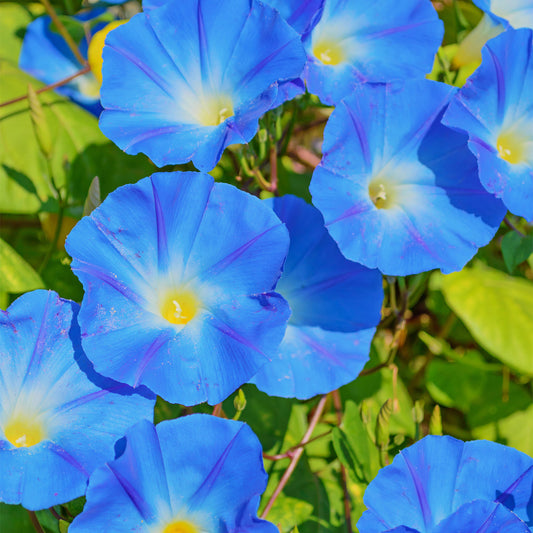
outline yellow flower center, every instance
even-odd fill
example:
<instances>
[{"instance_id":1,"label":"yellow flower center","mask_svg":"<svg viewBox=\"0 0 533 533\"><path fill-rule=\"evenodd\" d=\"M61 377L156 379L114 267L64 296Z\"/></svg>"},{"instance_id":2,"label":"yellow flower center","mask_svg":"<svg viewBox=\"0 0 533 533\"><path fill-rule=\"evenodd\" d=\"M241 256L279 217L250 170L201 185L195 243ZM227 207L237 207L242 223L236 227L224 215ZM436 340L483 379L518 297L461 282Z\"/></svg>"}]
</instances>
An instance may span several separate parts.
<instances>
[{"instance_id":1,"label":"yellow flower center","mask_svg":"<svg viewBox=\"0 0 533 533\"><path fill-rule=\"evenodd\" d=\"M181 290L174 290L167 293L162 301L162 304L160 308L161 314L168 322L180 325L184 325L191 321L196 315L201 304L195 293L187 289Z\"/></svg>"},{"instance_id":2,"label":"yellow flower center","mask_svg":"<svg viewBox=\"0 0 533 533\"><path fill-rule=\"evenodd\" d=\"M225 121L225 120L234 115L233 104L232 100L228 95L220 94L205 97L199 101L199 108L196 114L199 123L204 126L217 126Z\"/></svg>"},{"instance_id":3,"label":"yellow flower center","mask_svg":"<svg viewBox=\"0 0 533 533\"><path fill-rule=\"evenodd\" d=\"M525 144L526 144L527 140L517 133L511 132L504 132L499 135L496 145L500 158L512 164L518 164L527 161L527 152Z\"/></svg>"},{"instance_id":4,"label":"yellow flower center","mask_svg":"<svg viewBox=\"0 0 533 533\"><path fill-rule=\"evenodd\" d=\"M394 203L395 196L393 188L389 185L383 180L378 179L373 181L369 185L369 194L372 201L376 208L381 209L387 209L392 207Z\"/></svg>"},{"instance_id":5,"label":"yellow flower center","mask_svg":"<svg viewBox=\"0 0 533 533\"><path fill-rule=\"evenodd\" d=\"M25 416L17 415L9 420L4 429L4 433L7 440L16 447L29 447L39 443L46 438L46 433L42 423L40 420Z\"/></svg>"},{"instance_id":6,"label":"yellow flower center","mask_svg":"<svg viewBox=\"0 0 533 533\"><path fill-rule=\"evenodd\" d=\"M163 531L163 533L200 533L199 529L195 525L188 521L184 520L181 520L170 523L172 524L167 525Z\"/></svg>"},{"instance_id":7,"label":"yellow flower center","mask_svg":"<svg viewBox=\"0 0 533 533\"><path fill-rule=\"evenodd\" d=\"M313 47L313 55L324 64L329 65L337 65L346 59L344 51L340 44L330 39L324 39L318 41Z\"/></svg>"}]
</instances>

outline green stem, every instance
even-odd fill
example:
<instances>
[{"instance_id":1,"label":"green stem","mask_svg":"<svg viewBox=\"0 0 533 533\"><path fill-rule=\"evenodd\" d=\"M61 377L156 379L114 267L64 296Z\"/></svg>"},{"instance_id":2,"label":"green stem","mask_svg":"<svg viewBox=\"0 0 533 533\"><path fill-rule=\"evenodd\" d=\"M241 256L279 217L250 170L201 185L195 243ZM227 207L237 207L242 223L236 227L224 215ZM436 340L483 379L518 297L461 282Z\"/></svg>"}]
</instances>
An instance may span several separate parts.
<instances>
[{"instance_id":1,"label":"green stem","mask_svg":"<svg viewBox=\"0 0 533 533\"><path fill-rule=\"evenodd\" d=\"M67 204L67 197L63 198L60 188L56 184L53 175L52 167L49 159L48 162L48 171L51 183L57 195L58 203L58 216L54 233L54 235L49 248L38 270L39 275L43 272L51 258L57 246L64 216L64 211Z\"/></svg>"},{"instance_id":2,"label":"green stem","mask_svg":"<svg viewBox=\"0 0 533 533\"><path fill-rule=\"evenodd\" d=\"M436 56L439 63L443 71L445 82L450 85L453 85L453 81L450 76L449 67L447 64L447 61L443 58L441 48L439 48Z\"/></svg>"}]
</instances>

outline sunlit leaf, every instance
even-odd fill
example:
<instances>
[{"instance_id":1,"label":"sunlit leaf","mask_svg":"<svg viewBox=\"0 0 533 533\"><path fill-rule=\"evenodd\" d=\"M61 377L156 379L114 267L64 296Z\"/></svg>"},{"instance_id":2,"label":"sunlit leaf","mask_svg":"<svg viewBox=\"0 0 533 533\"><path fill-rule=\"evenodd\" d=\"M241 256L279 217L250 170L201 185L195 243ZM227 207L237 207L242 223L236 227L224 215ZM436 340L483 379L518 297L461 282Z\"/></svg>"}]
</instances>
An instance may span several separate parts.
<instances>
[{"instance_id":1,"label":"sunlit leaf","mask_svg":"<svg viewBox=\"0 0 533 533\"><path fill-rule=\"evenodd\" d=\"M442 281L442 290L448 304L461 319L472 335L482 347L511 368L529 375L533 375L533 313L533 283L527 280L509 276L499 271L478 265L478 266L445 276Z\"/></svg>"}]
</instances>

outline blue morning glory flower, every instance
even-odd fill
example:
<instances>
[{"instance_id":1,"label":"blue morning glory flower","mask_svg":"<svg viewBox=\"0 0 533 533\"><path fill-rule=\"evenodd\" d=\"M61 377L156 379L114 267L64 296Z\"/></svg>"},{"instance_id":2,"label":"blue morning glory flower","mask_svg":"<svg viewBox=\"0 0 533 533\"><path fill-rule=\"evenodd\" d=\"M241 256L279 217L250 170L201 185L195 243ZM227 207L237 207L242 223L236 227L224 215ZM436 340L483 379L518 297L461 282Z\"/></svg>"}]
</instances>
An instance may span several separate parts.
<instances>
[{"instance_id":1,"label":"blue morning glory flower","mask_svg":"<svg viewBox=\"0 0 533 533\"><path fill-rule=\"evenodd\" d=\"M247 424L206 415L196 414L173 420L162 422L155 427L147 421L140 422L127 432L124 454L100 468L91 476L84 511L76 517L69 529L70 533L91 533L99 531L151 533L155 531L163 533L242 533L246 532L277 533L277 527L256 517L260 496L266 487L267 477L263 467L261 444Z\"/></svg>"},{"instance_id":2,"label":"blue morning glory flower","mask_svg":"<svg viewBox=\"0 0 533 533\"><path fill-rule=\"evenodd\" d=\"M320 21L303 40L309 57L304 75L308 91L317 95L325 104L335 104L352 91L355 84L366 81L375 82L389 82L400 79L422 78L431 70L436 52L441 43L443 35L443 26L430 2L422 0L326 0Z\"/></svg>"},{"instance_id":3,"label":"blue morning glory flower","mask_svg":"<svg viewBox=\"0 0 533 533\"><path fill-rule=\"evenodd\" d=\"M355 379L368 360L371 341L379 320L383 295L381 274L345 259L326 230L320 212L300 198L289 195L267 201L288 229L290 238L290 246L283 273L275 289L289 302L292 313L278 355L271 363L267 363L252 380L261 390L271 395L304 399L333 390Z\"/></svg>"},{"instance_id":4,"label":"blue morning glory flower","mask_svg":"<svg viewBox=\"0 0 533 533\"><path fill-rule=\"evenodd\" d=\"M104 62L101 95L104 108L100 121L101 131L129 154L144 152L159 166L192 161L199 170L208 171L216 165L225 147L231 144L248 142L256 133L260 116L271 108L277 97L277 83L298 78L305 63L305 51L298 35L273 9L254 0L232 0L230 10L226 3L215 0L170 0L162 6L134 16L128 23L113 31L107 38L103 53Z\"/></svg>"},{"instance_id":5,"label":"blue morning glory flower","mask_svg":"<svg viewBox=\"0 0 533 533\"><path fill-rule=\"evenodd\" d=\"M483 57L482 64L452 101L442 123L466 132L469 137L469 147L478 160L480 179L486 190L496 195L512 213L533 221L533 53L532 31L528 29L509 30L488 42L482 51Z\"/></svg>"},{"instance_id":6,"label":"blue morning glory flower","mask_svg":"<svg viewBox=\"0 0 533 533\"><path fill-rule=\"evenodd\" d=\"M152 418L155 399L146 399L118 384L95 377L80 347L79 327L76 321L79 305L60 298L53 291L36 291L22 295L5 311L0 312L0 501L10 504L21 504L29 510L38 510L69 501L84 494L89 476L98 466L115 457L114 443L132 425L142 418Z\"/></svg>"},{"instance_id":7,"label":"blue morning glory flower","mask_svg":"<svg viewBox=\"0 0 533 533\"><path fill-rule=\"evenodd\" d=\"M142 384L170 402L192 405L205 401L214 404L223 400L240 385L250 379L275 353L283 336L289 313L288 305L278 294L270 292L278 280L289 243L286 229L273 212L258 199L227 184L214 183L209 175L193 172L157 173L135 184L118 188L89 216L81 220L67 238L66 249L73 258L72 268L83 284L86 292L79 317L85 351L99 373L135 387Z\"/></svg>"},{"instance_id":8,"label":"blue morning glory flower","mask_svg":"<svg viewBox=\"0 0 533 533\"><path fill-rule=\"evenodd\" d=\"M400 452L389 465L382 469L366 489L364 502L368 510L364 512L357 525L360 533L408 532L421 533L529 533L530 516L533 493L533 459L519 451L493 442L483 441L462 442L451 437L428 436Z\"/></svg>"},{"instance_id":9,"label":"blue morning glory flower","mask_svg":"<svg viewBox=\"0 0 533 533\"><path fill-rule=\"evenodd\" d=\"M324 215L326 226L345 256L370 268L378 268L387 275L407 275L438 268L447 273L461 269L477 250L492 239L505 214L505 207L480 185L475 159L468 149L466 136L441 125L440 119L455 89L447 85L427 80L416 80L404 84L384 85L362 84L333 111L324 132L323 159L314 172L310 188L314 203Z\"/></svg>"},{"instance_id":10,"label":"blue morning glory flower","mask_svg":"<svg viewBox=\"0 0 533 533\"><path fill-rule=\"evenodd\" d=\"M481 9L497 22L501 23L507 26L511 25L514 29L521 28L533 28L533 3L529 0L473 0L473 3Z\"/></svg>"},{"instance_id":11,"label":"blue morning glory flower","mask_svg":"<svg viewBox=\"0 0 533 533\"><path fill-rule=\"evenodd\" d=\"M42 16L30 23L26 29L19 61L20 68L46 84L51 84L57 82L74 74L82 68L69 48L62 36L50 29L51 21L50 16ZM99 84L93 73L89 72L56 89L57 92L69 98L98 117L102 109L99 94ZM81 22L88 21L104 12L96 9L73 17ZM82 39L78 46L82 57L87 58L88 43L86 39ZM98 23L89 31L92 36L106 25L102 23Z\"/></svg>"}]
</instances>

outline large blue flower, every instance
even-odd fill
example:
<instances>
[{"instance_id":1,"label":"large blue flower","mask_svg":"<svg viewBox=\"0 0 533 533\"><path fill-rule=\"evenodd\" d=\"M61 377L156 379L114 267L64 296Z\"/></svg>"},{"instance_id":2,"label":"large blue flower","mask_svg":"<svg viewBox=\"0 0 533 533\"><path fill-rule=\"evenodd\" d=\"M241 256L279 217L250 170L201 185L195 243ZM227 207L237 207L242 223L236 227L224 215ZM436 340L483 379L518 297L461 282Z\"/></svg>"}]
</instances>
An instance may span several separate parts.
<instances>
[{"instance_id":1,"label":"large blue flower","mask_svg":"<svg viewBox=\"0 0 533 533\"><path fill-rule=\"evenodd\" d=\"M466 136L442 125L439 120L454 91L453 87L426 80L390 85L361 85L335 109L325 129L322 161L314 173L310 188L314 202L324 215L326 226L345 257L390 275L406 275L438 268L446 273L461 269L477 250L492 239L505 213L505 207L484 189L479 181L475 159L468 149Z\"/></svg>"},{"instance_id":2,"label":"large blue flower","mask_svg":"<svg viewBox=\"0 0 533 533\"><path fill-rule=\"evenodd\" d=\"M88 217L82 219L67 238L66 248L73 258L72 268L83 284L86 292L79 315L84 347L97 372L135 387L142 383L168 401L191 405L202 402L218 403L255 374L275 353L283 336L289 312L287 303L277 294L269 292L277 282L288 247L288 232L272 211L258 199L227 184L215 184L209 175L193 172L156 174L133 185L124 186L113 193Z\"/></svg>"},{"instance_id":3,"label":"large blue flower","mask_svg":"<svg viewBox=\"0 0 533 533\"><path fill-rule=\"evenodd\" d=\"M447 125L467 132L469 136L469 147L478 160L480 179L486 189L500 198L510 211L533 221L533 31L527 29L509 30L488 42L482 51L483 59L482 64L452 101L442 121Z\"/></svg>"},{"instance_id":4,"label":"large blue flower","mask_svg":"<svg viewBox=\"0 0 533 533\"><path fill-rule=\"evenodd\" d=\"M531 504L533 496L533 459L519 451L493 442L483 441L462 442L451 437L428 436L398 454L390 465L382 469L366 490L364 500L367 509L357 524L360 533L409 533L529 533L531 523Z\"/></svg>"},{"instance_id":5,"label":"large blue flower","mask_svg":"<svg viewBox=\"0 0 533 533\"><path fill-rule=\"evenodd\" d=\"M26 29L19 61L20 68L47 84L55 83L74 74L82 68L62 36L51 30L51 20L49 16L42 16L30 23ZM66 96L98 117L102 109L99 94L99 83L91 71L56 89L57 92ZM102 10L94 10L74 17L81 22L86 22L102 13ZM79 50L83 57L87 58L88 42L84 37L79 44ZM106 25L99 23L90 29L89 35L93 35Z\"/></svg>"},{"instance_id":6,"label":"large blue flower","mask_svg":"<svg viewBox=\"0 0 533 533\"><path fill-rule=\"evenodd\" d=\"M272 395L304 399L333 390L355 379L368 360L370 345L376 326L379 322L383 295L381 274L345 259L324 227L324 221L319 211L301 199L293 196L285 196L267 201L289 230L290 246L283 273L275 289L288 300L292 312L289 324L277 356L271 363L267 363L252 380L261 390Z\"/></svg>"},{"instance_id":7,"label":"large blue flower","mask_svg":"<svg viewBox=\"0 0 533 533\"><path fill-rule=\"evenodd\" d=\"M388 82L399 79L421 78L431 70L436 52L441 43L443 35L443 26L430 2L425 0L326 0L320 22L303 38L308 55L305 78L309 92L317 94L324 103L335 104L352 91L355 84L365 81L378 82Z\"/></svg>"},{"instance_id":8,"label":"large blue flower","mask_svg":"<svg viewBox=\"0 0 533 533\"><path fill-rule=\"evenodd\" d=\"M104 462L113 459L115 442L132 425L142 418L152 418L154 399L146 399L134 394L124 386L95 377L80 347L80 334L76 319L78 305L60 298L53 292L35 291L23 295L12 304L6 312L0 312L0 501L12 504L21 504L28 509L35 510L66 502L84 494L89 475Z\"/></svg>"},{"instance_id":9,"label":"large blue flower","mask_svg":"<svg viewBox=\"0 0 533 533\"><path fill-rule=\"evenodd\" d=\"M125 451L120 457L97 470L90 479L85 508L68 529L72 533L92 533L99 531L152 533L156 531L164 533L242 533L246 532L275 533L279 530L272 524L259 519L256 515L260 496L266 486L267 477L262 464L261 446L256 436L246 424L197 414L174 420L162 422L155 427L147 421L140 422L127 433Z\"/></svg>"},{"instance_id":10,"label":"large blue flower","mask_svg":"<svg viewBox=\"0 0 533 533\"><path fill-rule=\"evenodd\" d=\"M230 10L226 2L215 0L170 0L162 6L137 15L108 36L103 53L104 63L103 67L102 104L105 108L100 121L101 131L128 153L144 152L159 166L171 163L183 163L192 160L198 169L208 171L216 165L225 147L231 144L248 142L256 133L258 118L272 106L277 96L277 82L294 79L300 75L305 62L305 53L298 34L273 9L254 0L232 0Z\"/></svg>"}]
</instances>

